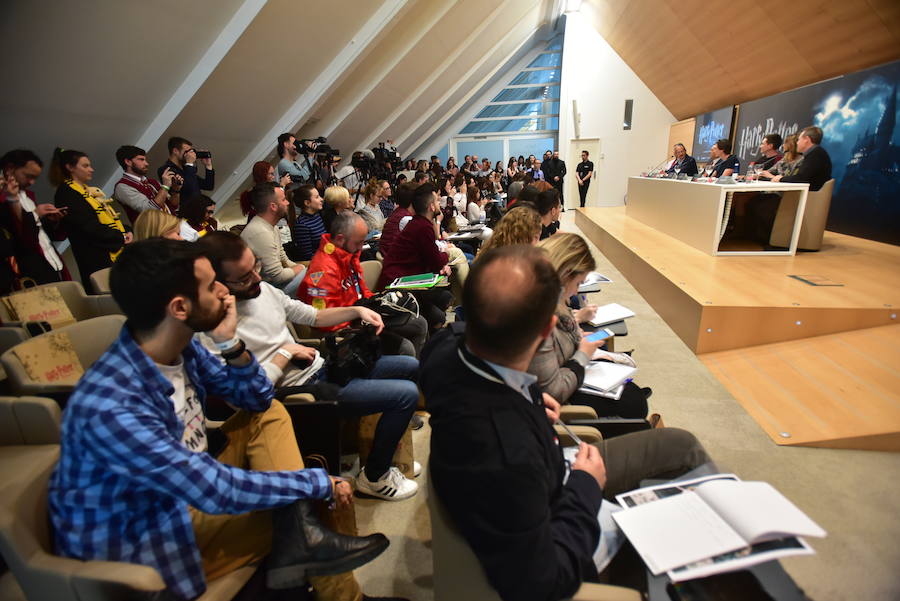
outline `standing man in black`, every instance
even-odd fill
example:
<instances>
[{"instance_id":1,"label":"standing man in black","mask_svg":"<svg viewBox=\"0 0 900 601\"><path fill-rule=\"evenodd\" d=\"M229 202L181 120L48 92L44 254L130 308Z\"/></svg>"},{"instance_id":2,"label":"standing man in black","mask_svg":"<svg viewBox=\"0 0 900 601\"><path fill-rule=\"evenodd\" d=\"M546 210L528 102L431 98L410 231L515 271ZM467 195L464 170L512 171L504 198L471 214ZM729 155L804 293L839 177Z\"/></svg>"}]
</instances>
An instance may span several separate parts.
<instances>
[{"instance_id":1,"label":"standing man in black","mask_svg":"<svg viewBox=\"0 0 900 601\"><path fill-rule=\"evenodd\" d=\"M567 173L566 163L559 158L559 152L555 150L552 154L552 158L548 158L543 165L543 169L546 181L548 182L559 192L560 202L564 211L564 203L563 190L564 178Z\"/></svg>"},{"instance_id":2,"label":"standing man in black","mask_svg":"<svg viewBox=\"0 0 900 601\"><path fill-rule=\"evenodd\" d=\"M578 187L580 199L580 206L585 208L586 197L594 171L594 165L589 159L589 152L584 149L581 153L581 161L576 168L576 178L578 183Z\"/></svg>"},{"instance_id":3,"label":"standing man in black","mask_svg":"<svg viewBox=\"0 0 900 601\"><path fill-rule=\"evenodd\" d=\"M674 478L708 461L706 453L694 436L683 430L664 428L624 435L601 442L599 448L582 444L572 465L567 467L552 425L559 418L559 404L537 387L537 378L526 371L537 348L556 326L554 311L559 300L560 280L542 250L525 244L494 248L479 256L467 278L463 298L466 321L440 330L424 348L419 383L431 416L431 474L437 496L481 563L489 581L505 601L527 599L556 600L571 597L583 581L597 576L592 557L601 534L597 516L603 499L637 487L643 478Z\"/></svg>"},{"instance_id":4,"label":"standing man in black","mask_svg":"<svg viewBox=\"0 0 900 601\"><path fill-rule=\"evenodd\" d=\"M173 137L168 140L167 146L169 153L169 159L158 168L159 180L163 179L162 174L168 169L176 175L180 176L183 180L180 193L180 199L186 200L198 195L202 191L212 191L214 187L214 172L211 157L199 159L205 168L205 173L202 179L198 176L198 170L195 164L197 160L197 152L190 141L180 137Z\"/></svg>"}]
</instances>

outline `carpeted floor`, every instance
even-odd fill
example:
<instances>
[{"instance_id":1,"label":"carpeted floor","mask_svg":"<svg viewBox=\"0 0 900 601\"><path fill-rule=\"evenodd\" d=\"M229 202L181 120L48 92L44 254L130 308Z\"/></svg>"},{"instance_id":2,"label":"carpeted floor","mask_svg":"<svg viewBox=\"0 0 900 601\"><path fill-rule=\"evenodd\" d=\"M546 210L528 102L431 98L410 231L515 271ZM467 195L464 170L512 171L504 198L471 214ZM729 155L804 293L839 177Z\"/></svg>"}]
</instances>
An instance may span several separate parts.
<instances>
[{"instance_id":1,"label":"carpeted floor","mask_svg":"<svg viewBox=\"0 0 900 601\"><path fill-rule=\"evenodd\" d=\"M597 304L619 302L637 313L628 323L629 335L616 341L617 351L635 349L639 385L654 388L650 410L662 413L667 425L685 428L695 433L722 469L735 472L744 480L767 480L828 531L827 539L809 541L818 555L785 560L784 566L810 598L821 601L900 600L900 545L900 511L900 454L859 451L779 447L772 443L745 411L607 260L594 248L599 270L614 281L590 299ZM358 521L361 532L382 531L390 537L392 545L382 557L356 572L365 592L370 595L400 595L416 601L433 600L430 522L425 497L430 429L426 426L413 434L416 457L426 468L420 479L420 493L405 501L394 503L358 499ZM577 231L572 210L562 215L563 230Z\"/></svg>"}]
</instances>

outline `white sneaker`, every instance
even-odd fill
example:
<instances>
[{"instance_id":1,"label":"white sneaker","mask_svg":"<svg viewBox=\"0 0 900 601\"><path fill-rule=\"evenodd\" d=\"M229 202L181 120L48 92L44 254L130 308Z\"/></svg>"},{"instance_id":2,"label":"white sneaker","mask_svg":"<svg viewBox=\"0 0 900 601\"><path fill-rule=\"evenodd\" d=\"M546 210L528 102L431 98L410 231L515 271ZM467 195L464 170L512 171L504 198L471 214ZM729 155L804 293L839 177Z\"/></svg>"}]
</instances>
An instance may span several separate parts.
<instances>
[{"instance_id":1,"label":"white sneaker","mask_svg":"<svg viewBox=\"0 0 900 601\"><path fill-rule=\"evenodd\" d=\"M417 461L413 461L413 473L414 477L420 477L422 470L422 465ZM398 470L403 471L401 465L397 464L393 464Z\"/></svg>"},{"instance_id":2,"label":"white sneaker","mask_svg":"<svg viewBox=\"0 0 900 601\"><path fill-rule=\"evenodd\" d=\"M389 501L397 501L406 499L416 494L418 487L416 482L407 478L395 467L391 467L378 481L371 482L366 475L365 470L361 470L356 482L357 491L363 494Z\"/></svg>"}]
</instances>

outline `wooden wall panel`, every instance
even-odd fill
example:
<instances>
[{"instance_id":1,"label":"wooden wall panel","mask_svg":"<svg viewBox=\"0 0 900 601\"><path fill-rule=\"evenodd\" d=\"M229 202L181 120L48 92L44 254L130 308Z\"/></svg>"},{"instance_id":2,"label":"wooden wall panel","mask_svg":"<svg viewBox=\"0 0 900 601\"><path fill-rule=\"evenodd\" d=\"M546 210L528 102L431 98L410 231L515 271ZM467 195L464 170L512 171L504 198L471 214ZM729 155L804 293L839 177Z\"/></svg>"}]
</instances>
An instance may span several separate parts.
<instances>
[{"instance_id":1,"label":"wooden wall panel","mask_svg":"<svg viewBox=\"0 0 900 601\"><path fill-rule=\"evenodd\" d=\"M674 144L679 143L683 143L688 154L692 154L693 150L692 146L694 137L696 122L696 118L690 118L671 124L666 152L671 155Z\"/></svg>"},{"instance_id":2,"label":"wooden wall panel","mask_svg":"<svg viewBox=\"0 0 900 601\"><path fill-rule=\"evenodd\" d=\"M676 117L682 119L731 104L737 104L895 60L900 58L900 3L895 0L832 0L732 2L726 7L699 0L586 0L583 12L597 30Z\"/></svg>"}]
</instances>

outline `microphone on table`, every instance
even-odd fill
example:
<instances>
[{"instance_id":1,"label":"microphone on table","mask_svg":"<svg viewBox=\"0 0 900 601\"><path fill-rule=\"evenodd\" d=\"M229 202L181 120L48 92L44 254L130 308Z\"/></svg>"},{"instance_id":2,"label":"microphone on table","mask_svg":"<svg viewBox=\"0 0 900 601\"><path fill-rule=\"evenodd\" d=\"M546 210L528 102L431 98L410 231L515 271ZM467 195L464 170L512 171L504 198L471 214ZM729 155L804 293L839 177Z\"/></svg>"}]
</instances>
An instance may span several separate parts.
<instances>
[{"instance_id":1,"label":"microphone on table","mask_svg":"<svg viewBox=\"0 0 900 601\"><path fill-rule=\"evenodd\" d=\"M660 168L671 160L675 158L673 154L672 156L665 158L652 169L648 172L648 176L653 176L659 172Z\"/></svg>"}]
</instances>

